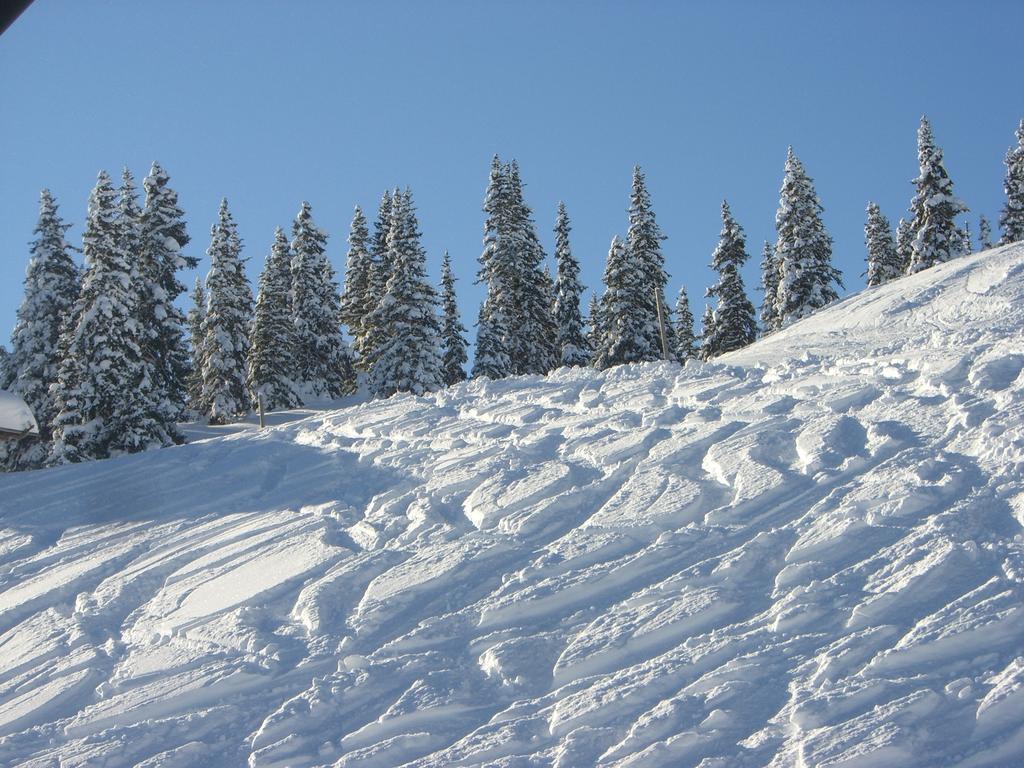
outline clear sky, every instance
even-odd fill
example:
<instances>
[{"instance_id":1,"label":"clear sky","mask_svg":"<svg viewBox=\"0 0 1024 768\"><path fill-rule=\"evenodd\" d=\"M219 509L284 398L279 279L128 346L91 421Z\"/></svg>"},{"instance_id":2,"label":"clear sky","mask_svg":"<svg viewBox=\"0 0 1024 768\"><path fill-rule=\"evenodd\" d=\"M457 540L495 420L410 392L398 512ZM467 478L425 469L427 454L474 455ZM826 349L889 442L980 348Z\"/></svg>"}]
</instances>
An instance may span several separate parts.
<instances>
[{"instance_id":1,"label":"clear sky","mask_svg":"<svg viewBox=\"0 0 1024 768\"><path fill-rule=\"evenodd\" d=\"M848 291L862 287L864 207L873 198L895 224L909 203L916 169L915 131L922 112L930 116L957 193L968 204L973 232L980 212L995 222L1002 203L1003 157L1024 110L1020 33L1024 26L1024 3L1014 0L978 2L625 2L336 1L196 0L37 0L0 39L0 340L13 325L42 186L53 190L79 244L89 190L99 169L131 168L140 183L155 158L169 171L190 225L192 253L204 256L220 197L227 196L245 242L250 278L257 277L277 225L289 227L302 199L310 200L340 277L353 205L362 205L371 219L385 187L412 186L434 280L444 248L452 253L466 326L472 326L483 290L473 282L481 245L483 197L492 154L518 161L540 234L550 254L556 202L564 199L573 224L572 244L588 287L598 287L610 238L625 231L631 167L643 166L665 242L671 294L686 283L698 319L720 226L719 203L726 197L748 236L747 284L754 298L761 242L774 237L774 218L787 144L792 144L816 184Z\"/></svg>"}]
</instances>

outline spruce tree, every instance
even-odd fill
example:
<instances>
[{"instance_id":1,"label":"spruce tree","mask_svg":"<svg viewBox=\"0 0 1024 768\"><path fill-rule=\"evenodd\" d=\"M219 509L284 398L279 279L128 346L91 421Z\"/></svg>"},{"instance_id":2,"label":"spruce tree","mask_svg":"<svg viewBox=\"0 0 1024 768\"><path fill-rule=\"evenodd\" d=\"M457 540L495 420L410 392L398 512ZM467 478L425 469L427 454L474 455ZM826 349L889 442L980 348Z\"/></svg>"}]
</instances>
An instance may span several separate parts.
<instances>
[{"instance_id":1,"label":"spruce tree","mask_svg":"<svg viewBox=\"0 0 1024 768\"><path fill-rule=\"evenodd\" d=\"M544 267L545 254L538 238L531 210L525 202L517 163L513 160L507 168L510 202L508 240L510 244L515 278L513 291L515 311L510 348L514 374L546 374L558 364L560 354L557 325L553 314L554 296L554 284Z\"/></svg>"},{"instance_id":2,"label":"spruce tree","mask_svg":"<svg viewBox=\"0 0 1024 768\"><path fill-rule=\"evenodd\" d=\"M664 268L664 259L661 252L661 242L666 239L657 223L643 173L638 165L633 168L632 191L629 212L629 226L625 245L630 255L630 261L637 271L639 282L634 311L636 315L627 325L635 330L635 338L623 342L634 349L626 357L635 356L638 361L647 361L660 359L664 356L658 312L658 302L667 313L665 294L668 276Z\"/></svg>"},{"instance_id":3,"label":"spruce tree","mask_svg":"<svg viewBox=\"0 0 1024 768\"><path fill-rule=\"evenodd\" d=\"M957 229L955 218L968 209L953 193L953 184L944 167L942 150L935 144L930 124L926 117L922 117L918 132L918 148L919 174L915 181L916 193L911 206L913 241L908 273L915 273L951 259L960 254L963 243L962 233Z\"/></svg>"},{"instance_id":4,"label":"spruce tree","mask_svg":"<svg viewBox=\"0 0 1024 768\"><path fill-rule=\"evenodd\" d=\"M675 356L680 363L696 356L697 350L694 332L694 318L690 307L685 285L679 289L675 310Z\"/></svg>"},{"instance_id":5,"label":"spruce tree","mask_svg":"<svg viewBox=\"0 0 1024 768\"><path fill-rule=\"evenodd\" d=\"M442 364L442 379L445 386L450 386L466 379L464 366L468 359L466 350L467 342L464 336L466 329L461 323L455 290L455 279L452 273L449 254L446 250L442 264L442 311L443 315L441 335L443 353Z\"/></svg>"},{"instance_id":6,"label":"spruce tree","mask_svg":"<svg viewBox=\"0 0 1024 768\"><path fill-rule=\"evenodd\" d=\"M911 221L901 218L898 223L896 231L895 243L896 263L900 274L906 274L909 268L913 247L913 234Z\"/></svg>"},{"instance_id":7,"label":"spruce tree","mask_svg":"<svg viewBox=\"0 0 1024 768\"><path fill-rule=\"evenodd\" d=\"M707 290L706 296L717 300L712 333L704 337L701 354L707 359L739 349L753 342L758 334L754 307L747 296L740 271L749 257L745 249L745 236L741 227L732 216L727 202L723 201L721 211L723 224L718 245L713 254L711 267L719 274L718 282Z\"/></svg>"},{"instance_id":8,"label":"spruce tree","mask_svg":"<svg viewBox=\"0 0 1024 768\"><path fill-rule=\"evenodd\" d=\"M513 363L510 351L516 311L515 302L516 274L514 259L508 236L511 202L506 168L496 154L492 160L490 174L483 207L485 213L484 248L479 258L478 282L486 284L487 294L479 312L473 377L485 376L494 380L513 374Z\"/></svg>"},{"instance_id":9,"label":"spruce tree","mask_svg":"<svg viewBox=\"0 0 1024 768\"><path fill-rule=\"evenodd\" d=\"M969 223L965 221L962 228L958 230L960 235L961 245L958 255L965 256L972 254L974 250L972 238Z\"/></svg>"},{"instance_id":10,"label":"spruce tree","mask_svg":"<svg viewBox=\"0 0 1024 768\"><path fill-rule=\"evenodd\" d=\"M202 410L202 362L204 355L204 325L207 301L202 279L196 277L193 290L190 295L192 305L186 316L189 332L191 367L189 377L189 387L188 391L190 407L198 412Z\"/></svg>"},{"instance_id":11,"label":"spruce tree","mask_svg":"<svg viewBox=\"0 0 1024 768\"><path fill-rule=\"evenodd\" d=\"M45 462L49 447L53 422L57 412L52 387L57 381L60 362L60 338L63 327L72 315L79 291L79 271L70 254L72 247L64 238L69 226L59 217L57 204L49 190L43 189L40 195L39 218L33 233L37 236L30 245L30 258L24 283L24 296L17 312L15 327L11 337L12 349L0 377L0 387L7 388L20 395L33 412L39 427L38 440L26 440L0 445L0 458L6 470L14 470L39 467Z\"/></svg>"},{"instance_id":12,"label":"spruce tree","mask_svg":"<svg viewBox=\"0 0 1024 768\"><path fill-rule=\"evenodd\" d=\"M201 363L202 388L201 411L208 416L210 424L224 424L244 416L251 408L246 382L246 369L250 346L249 337L252 318L252 299L250 287L245 275L241 241L226 199L221 200L217 222L211 229L211 243L207 251L211 266L206 279L207 307L203 324L203 345Z\"/></svg>"},{"instance_id":13,"label":"spruce tree","mask_svg":"<svg viewBox=\"0 0 1024 768\"><path fill-rule=\"evenodd\" d=\"M979 220L979 239L980 249L984 251L993 247L991 236L991 229L989 221L984 215L980 215Z\"/></svg>"},{"instance_id":14,"label":"spruce tree","mask_svg":"<svg viewBox=\"0 0 1024 768\"><path fill-rule=\"evenodd\" d=\"M341 333L339 297L333 269L325 254L327 235L313 222L310 204L304 201L293 225L291 276L292 311L295 327L296 376L304 398L337 398L354 391L354 372L350 353Z\"/></svg>"},{"instance_id":15,"label":"spruce tree","mask_svg":"<svg viewBox=\"0 0 1024 768\"><path fill-rule=\"evenodd\" d=\"M597 350L601 348L602 332L600 313L600 301L596 292L592 292L588 304L588 329L586 338L590 354L588 365L595 365Z\"/></svg>"},{"instance_id":16,"label":"spruce tree","mask_svg":"<svg viewBox=\"0 0 1024 768\"><path fill-rule=\"evenodd\" d=\"M762 306L760 316L763 329L766 334L778 330L780 326L780 321L776 305L778 298L779 270L774 246L766 240L763 246L761 267L761 283L760 287L763 292Z\"/></svg>"},{"instance_id":17,"label":"spruce tree","mask_svg":"<svg viewBox=\"0 0 1024 768\"><path fill-rule=\"evenodd\" d=\"M348 328L357 356L362 354L364 331L363 325L366 317L375 305L371 283L373 279L373 258L370 251L370 238L367 222L360 208L356 206L348 238L349 246L346 263L345 283L340 302L340 316L342 321Z\"/></svg>"},{"instance_id":18,"label":"spruce tree","mask_svg":"<svg viewBox=\"0 0 1024 768\"><path fill-rule=\"evenodd\" d=\"M375 354L375 361L370 374L370 389L376 397L387 397L400 391L420 395L443 387L442 359L436 293L427 278L424 253L411 193L408 189L392 202L392 224L388 239L388 260L390 273L383 297L373 313L373 320L377 328L385 329L385 335Z\"/></svg>"},{"instance_id":19,"label":"spruce tree","mask_svg":"<svg viewBox=\"0 0 1024 768\"><path fill-rule=\"evenodd\" d=\"M260 277L251 333L246 384L253 402L258 406L261 397L264 408L269 410L294 408L302 405L294 379L296 366L294 357L295 335L290 298L292 252L282 228L275 229L273 244Z\"/></svg>"},{"instance_id":20,"label":"spruce tree","mask_svg":"<svg viewBox=\"0 0 1024 768\"><path fill-rule=\"evenodd\" d=\"M649 285L642 265L636 262L632 251L615 235L612 240L606 262L603 278L606 287L598 308L601 330L599 344L595 351L595 364L598 368L605 369L618 364L649 361L661 357L651 345L651 301L644 296Z\"/></svg>"},{"instance_id":21,"label":"spruce tree","mask_svg":"<svg viewBox=\"0 0 1024 768\"><path fill-rule=\"evenodd\" d=\"M778 327L808 315L839 298L835 285L842 287L840 272L831 264L832 240L826 231L821 219L822 208L813 186L813 182L790 147L787 154L784 178L780 194L780 205L776 215L777 240L775 257L779 267L779 282L776 301L777 323Z\"/></svg>"},{"instance_id":22,"label":"spruce tree","mask_svg":"<svg viewBox=\"0 0 1024 768\"><path fill-rule=\"evenodd\" d=\"M50 462L55 463L75 462L157 447L168 442L165 425L153 417L151 392L139 344L131 262L123 247L117 195L106 172L101 172L91 195L83 239L86 270L71 321L60 343L63 355L55 388L57 414L54 423Z\"/></svg>"},{"instance_id":23,"label":"spruce tree","mask_svg":"<svg viewBox=\"0 0 1024 768\"><path fill-rule=\"evenodd\" d=\"M710 304L706 304L704 310L701 321L700 340L700 345L697 352L697 356L702 360L707 360L714 355L709 354L705 347L707 342L714 334L715 316L713 309Z\"/></svg>"},{"instance_id":24,"label":"spruce tree","mask_svg":"<svg viewBox=\"0 0 1024 768\"><path fill-rule=\"evenodd\" d=\"M1016 131L1017 146L1009 149L1005 157L1006 173L1004 188L1007 200L1003 208L999 223L1002 231L1000 246L1024 240L1024 120L1021 120Z\"/></svg>"},{"instance_id":25,"label":"spruce tree","mask_svg":"<svg viewBox=\"0 0 1024 768\"><path fill-rule=\"evenodd\" d=\"M0 389L9 389L14 379L14 374L11 363L11 355L4 345L0 344Z\"/></svg>"},{"instance_id":26,"label":"spruce tree","mask_svg":"<svg viewBox=\"0 0 1024 768\"><path fill-rule=\"evenodd\" d=\"M558 346L560 354L560 365L572 367L587 365L591 355L583 330L583 321L580 309L580 297L583 291L583 287L579 280L580 266L572 254L569 239L571 228L564 203L559 201L555 230L555 256L557 268L554 313L558 331Z\"/></svg>"},{"instance_id":27,"label":"spruce tree","mask_svg":"<svg viewBox=\"0 0 1024 768\"><path fill-rule=\"evenodd\" d=\"M391 226L394 192L386 190L380 201L372 235L369 241L369 252L370 260L364 310L360 326L360 336L354 340L355 356L355 365L359 371L368 373L373 367L375 350L379 345L387 329L376 328L373 323L374 312L384 293L389 275L389 267L387 263L387 240Z\"/></svg>"},{"instance_id":28,"label":"spruce tree","mask_svg":"<svg viewBox=\"0 0 1024 768\"><path fill-rule=\"evenodd\" d=\"M144 180L145 200L141 216L140 274L148 286L146 301L137 311L145 337L143 341L148 356L152 356L155 368L154 397L161 412L161 420L170 429L187 406L190 356L185 340L186 318L175 302L186 288L177 275L180 270L198 266L198 258L184 254L182 250L189 242L183 212L178 205L177 194L169 185L170 177L158 163L154 162L149 174ZM184 439L175 431L175 442Z\"/></svg>"},{"instance_id":29,"label":"spruce tree","mask_svg":"<svg viewBox=\"0 0 1024 768\"><path fill-rule=\"evenodd\" d=\"M880 208L875 202L869 202L867 209L867 218L865 226L865 239L867 250L867 286L880 285L903 274L902 265L898 256L889 221L882 213Z\"/></svg>"},{"instance_id":30,"label":"spruce tree","mask_svg":"<svg viewBox=\"0 0 1024 768\"><path fill-rule=\"evenodd\" d=\"M488 305L487 299L481 305L478 315L477 328L477 335L473 367L471 373L473 378L485 377L491 379L497 379L508 376L511 364L502 339L502 334L495 328L495 318L499 317L496 311Z\"/></svg>"}]
</instances>

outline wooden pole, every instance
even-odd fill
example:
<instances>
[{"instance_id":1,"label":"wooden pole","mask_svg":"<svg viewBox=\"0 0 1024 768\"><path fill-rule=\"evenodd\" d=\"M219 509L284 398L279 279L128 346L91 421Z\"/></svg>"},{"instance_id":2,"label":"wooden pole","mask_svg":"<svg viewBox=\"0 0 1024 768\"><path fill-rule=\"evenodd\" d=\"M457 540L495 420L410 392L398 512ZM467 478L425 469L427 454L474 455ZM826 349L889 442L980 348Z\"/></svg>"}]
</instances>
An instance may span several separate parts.
<instances>
[{"instance_id":1,"label":"wooden pole","mask_svg":"<svg viewBox=\"0 0 1024 768\"><path fill-rule=\"evenodd\" d=\"M654 289L658 318L663 357L664 360L668 360L669 356L667 347L666 332L661 299L661 293L657 286Z\"/></svg>"},{"instance_id":2,"label":"wooden pole","mask_svg":"<svg viewBox=\"0 0 1024 768\"><path fill-rule=\"evenodd\" d=\"M264 403L262 393L258 393L258 403L259 425L260 429L265 428L265 420Z\"/></svg>"}]
</instances>

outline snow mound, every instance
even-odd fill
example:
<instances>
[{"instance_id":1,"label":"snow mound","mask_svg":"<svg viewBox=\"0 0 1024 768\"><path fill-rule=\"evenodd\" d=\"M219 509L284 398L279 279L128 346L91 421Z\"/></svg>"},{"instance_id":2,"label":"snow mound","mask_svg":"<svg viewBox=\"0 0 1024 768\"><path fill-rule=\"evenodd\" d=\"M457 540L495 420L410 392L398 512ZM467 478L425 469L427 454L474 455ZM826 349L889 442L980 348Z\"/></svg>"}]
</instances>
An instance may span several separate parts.
<instances>
[{"instance_id":1,"label":"snow mound","mask_svg":"<svg viewBox=\"0 0 1024 768\"><path fill-rule=\"evenodd\" d=\"M11 435L38 434L38 429L35 419L29 408L21 398L5 390L0 390L0 438L4 435Z\"/></svg>"},{"instance_id":2,"label":"snow mound","mask_svg":"<svg viewBox=\"0 0 1024 768\"><path fill-rule=\"evenodd\" d=\"M160 452L0 478L0 764L28 766L453 766L901 766L1012 766L1024 760L1024 246L1015 245L959 260L854 296L716 364L622 366L611 371L561 370L548 377L468 383L426 398L398 397Z\"/></svg>"}]
</instances>

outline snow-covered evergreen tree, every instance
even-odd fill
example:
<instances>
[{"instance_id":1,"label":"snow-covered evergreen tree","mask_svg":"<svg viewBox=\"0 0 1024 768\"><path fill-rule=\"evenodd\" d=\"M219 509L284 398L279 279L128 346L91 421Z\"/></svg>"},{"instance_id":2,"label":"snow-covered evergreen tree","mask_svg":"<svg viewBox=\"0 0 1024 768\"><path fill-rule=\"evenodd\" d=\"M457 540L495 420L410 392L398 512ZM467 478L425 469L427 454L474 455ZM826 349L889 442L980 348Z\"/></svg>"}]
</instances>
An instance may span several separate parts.
<instances>
[{"instance_id":1,"label":"snow-covered evergreen tree","mask_svg":"<svg viewBox=\"0 0 1024 768\"><path fill-rule=\"evenodd\" d=\"M714 333L715 317L713 309L710 304L705 304L705 306L701 321L700 340L700 345L697 352L698 357L703 360L706 360L713 356L706 353L705 348L706 340L712 337Z\"/></svg>"},{"instance_id":2,"label":"snow-covered evergreen tree","mask_svg":"<svg viewBox=\"0 0 1024 768\"><path fill-rule=\"evenodd\" d=\"M295 334L290 301L292 255L290 245L283 230L279 226L274 232L274 241L260 276L251 332L246 384L253 402L257 408L261 397L265 409L269 410L294 408L302 404L294 379L296 367L294 358Z\"/></svg>"},{"instance_id":3,"label":"snow-covered evergreen tree","mask_svg":"<svg viewBox=\"0 0 1024 768\"><path fill-rule=\"evenodd\" d=\"M602 338L600 311L600 301L596 292L592 292L588 304L588 315L587 319L588 327L586 338L590 354L588 365L595 365L596 352L600 347L600 342Z\"/></svg>"},{"instance_id":4,"label":"snow-covered evergreen tree","mask_svg":"<svg viewBox=\"0 0 1024 768\"><path fill-rule=\"evenodd\" d=\"M955 220L958 215L968 210L964 204L953 195L953 184L944 167L942 150L935 144L930 124L926 117L922 117L918 132L918 146L919 176L915 179L916 193L911 205L913 239L908 273L915 273L958 256L963 246L963 239Z\"/></svg>"},{"instance_id":5,"label":"snow-covered evergreen tree","mask_svg":"<svg viewBox=\"0 0 1024 768\"><path fill-rule=\"evenodd\" d=\"M634 257L632 251L615 235L612 240L606 262L603 278L605 292L601 298L598 310L600 321L600 338L595 349L595 364L598 368L605 369L618 364L648 361L662 357L651 345L651 310L653 302L644 296L649 285L643 268Z\"/></svg>"},{"instance_id":6,"label":"snow-covered evergreen tree","mask_svg":"<svg viewBox=\"0 0 1024 768\"><path fill-rule=\"evenodd\" d=\"M831 264L832 240L826 231L821 219L822 208L813 186L813 182L790 146L787 155L784 178L780 194L780 205L776 215L777 238L775 253L779 274L776 303L777 323L778 327L808 315L837 299L836 285L842 286L840 272Z\"/></svg>"},{"instance_id":7,"label":"snow-covered evergreen tree","mask_svg":"<svg viewBox=\"0 0 1024 768\"><path fill-rule=\"evenodd\" d=\"M189 375L189 407L199 412L202 408L202 361L204 354L204 325L207 299L201 278L197 277L190 297L192 304L186 316L189 332L191 367Z\"/></svg>"},{"instance_id":8,"label":"snow-covered evergreen tree","mask_svg":"<svg viewBox=\"0 0 1024 768\"><path fill-rule=\"evenodd\" d=\"M183 211L178 206L177 194L169 185L170 177L158 163L154 162L148 175L144 180L145 200L141 217L141 244L138 269L148 288L146 302L137 309L142 331L147 336L141 341L148 355L153 358L157 378L154 382L154 399L161 413L160 418L165 425L172 426L187 406L190 365L190 353L186 343L186 317L176 304L177 299L187 289L178 276L180 270L198 266L198 258L184 254L182 250L189 242ZM175 431L173 436L179 443L183 438Z\"/></svg>"},{"instance_id":9,"label":"snow-covered evergreen tree","mask_svg":"<svg viewBox=\"0 0 1024 768\"><path fill-rule=\"evenodd\" d=\"M694 318L689 305L689 301L685 286L680 288L675 309L675 355L678 361L682 363L691 358L696 356L697 350L694 328Z\"/></svg>"},{"instance_id":10,"label":"snow-covered evergreen tree","mask_svg":"<svg viewBox=\"0 0 1024 768\"><path fill-rule=\"evenodd\" d=\"M0 462L8 471L43 466L49 450L52 424L57 413L52 387L57 381L60 362L60 337L64 326L72 315L79 291L79 272L70 254L72 247L64 238L69 226L59 217L57 204L49 190L43 189L40 195L39 218L33 233L37 236L30 245L30 258L24 283L24 296L16 316L16 323L11 337L12 349L0 375L0 387L9 388L21 396L35 415L39 428L39 438L0 445Z\"/></svg>"},{"instance_id":11,"label":"snow-covered evergreen tree","mask_svg":"<svg viewBox=\"0 0 1024 768\"><path fill-rule=\"evenodd\" d=\"M900 218L896 229L895 242L896 261L901 274L906 274L909 268L913 247L913 233L911 220Z\"/></svg>"},{"instance_id":12,"label":"snow-covered evergreen tree","mask_svg":"<svg viewBox=\"0 0 1024 768\"><path fill-rule=\"evenodd\" d=\"M987 250L993 247L993 244L991 238L991 226L986 216L980 214L979 221L979 244L982 251Z\"/></svg>"},{"instance_id":13,"label":"snow-covered evergreen tree","mask_svg":"<svg viewBox=\"0 0 1024 768\"><path fill-rule=\"evenodd\" d=\"M969 222L965 221L962 228L958 230L960 235L961 245L958 254L960 256L967 256L974 252L974 248L970 229Z\"/></svg>"},{"instance_id":14,"label":"snow-covered evergreen tree","mask_svg":"<svg viewBox=\"0 0 1024 768\"><path fill-rule=\"evenodd\" d=\"M386 190L380 201L372 235L369 241L369 267L364 310L360 324L360 334L354 341L355 365L360 371L368 373L373 367L375 350L380 346L387 330L373 326L374 311L382 298L391 269L387 263L388 238L391 225L393 200L397 191Z\"/></svg>"},{"instance_id":15,"label":"snow-covered evergreen tree","mask_svg":"<svg viewBox=\"0 0 1024 768\"><path fill-rule=\"evenodd\" d=\"M638 361L658 360L664 357L658 311L658 303L666 312L668 305L664 297L668 276L664 268L664 258L661 252L661 242L666 239L657 223L643 173L638 165L633 168L632 190L629 212L629 226L625 245L630 255L630 262L634 265L640 282L636 296L635 318L631 323L636 330L636 338L626 343L633 346ZM673 340L666 322L667 341L671 347Z\"/></svg>"},{"instance_id":16,"label":"snow-covered evergreen tree","mask_svg":"<svg viewBox=\"0 0 1024 768\"><path fill-rule=\"evenodd\" d=\"M583 287L579 280L580 266L572 254L569 239L571 228L564 203L559 201L555 230L555 256L557 268L554 312L558 330L558 345L560 353L560 365L572 367L588 365L591 354L583 330L583 321L580 309L580 297L583 291Z\"/></svg>"},{"instance_id":17,"label":"snow-covered evergreen tree","mask_svg":"<svg viewBox=\"0 0 1024 768\"><path fill-rule=\"evenodd\" d=\"M63 355L54 389L57 413L54 421L52 446L49 460L53 463L75 462L164 445L170 440L165 426L153 412L152 383L146 380L147 369L142 360L131 263L123 248L118 197L106 173L102 171L90 196L87 220L83 238L86 269L71 320L60 343Z\"/></svg>"},{"instance_id":18,"label":"snow-covered evergreen tree","mask_svg":"<svg viewBox=\"0 0 1024 768\"><path fill-rule=\"evenodd\" d=\"M293 225L291 276L291 295L295 334L296 377L304 398L337 398L354 391L354 371L350 352L341 334L339 296L333 268L325 255L327 235L313 222L310 204L304 201Z\"/></svg>"},{"instance_id":19,"label":"snow-covered evergreen tree","mask_svg":"<svg viewBox=\"0 0 1024 768\"><path fill-rule=\"evenodd\" d=\"M244 261L241 255L242 244L225 198L221 200L217 222L211 229L211 243L207 251L211 266L205 282L207 304L203 326L203 341L201 363L202 389L201 412L207 415L211 424L224 424L244 416L250 409L250 400L246 382L250 343L249 338L253 312L251 290L244 271Z\"/></svg>"},{"instance_id":20,"label":"snow-covered evergreen tree","mask_svg":"<svg viewBox=\"0 0 1024 768\"><path fill-rule=\"evenodd\" d=\"M999 222L1002 233L1000 244L1003 245L1024 240L1024 120L1021 120L1016 131L1017 145L1009 149L1004 160L1007 170L1004 185L1004 191L1007 199L1002 211Z\"/></svg>"},{"instance_id":21,"label":"snow-covered evergreen tree","mask_svg":"<svg viewBox=\"0 0 1024 768\"><path fill-rule=\"evenodd\" d=\"M559 363L558 330L553 312L554 300L554 284L544 267L545 255L539 239L529 206L525 203L518 166L513 159L506 169L509 189L509 230L506 237L510 246L515 276L514 289L512 336L509 340L513 374L545 374Z\"/></svg>"},{"instance_id":22,"label":"snow-covered evergreen tree","mask_svg":"<svg viewBox=\"0 0 1024 768\"><path fill-rule=\"evenodd\" d=\"M701 351L704 360L739 349L753 342L757 335L756 311L746 293L740 270L749 257L745 249L745 236L741 226L734 220L727 202L723 201L721 211L723 224L719 242L713 254L711 267L720 275L715 285L707 289L706 297L716 299L714 323L710 333L704 336Z\"/></svg>"},{"instance_id":23,"label":"snow-covered evergreen tree","mask_svg":"<svg viewBox=\"0 0 1024 768\"><path fill-rule=\"evenodd\" d=\"M778 299L779 269L774 246L766 240L763 245L761 267L761 281L760 288L763 293L762 305L760 315L762 327L766 334L778 330L780 326L776 303Z\"/></svg>"},{"instance_id":24,"label":"snow-covered evergreen tree","mask_svg":"<svg viewBox=\"0 0 1024 768\"><path fill-rule=\"evenodd\" d=\"M483 209L485 213L484 248L479 258L478 281L486 285L487 295L481 307L478 319L474 367L472 375L496 379L511 375L513 371L510 346L513 330L516 272L513 254L507 237L511 205L507 172L496 154L492 160L488 186L486 191Z\"/></svg>"},{"instance_id":25,"label":"snow-covered evergreen tree","mask_svg":"<svg viewBox=\"0 0 1024 768\"><path fill-rule=\"evenodd\" d=\"M424 252L420 242L420 233L410 190L406 190L392 202L392 224L388 239L388 262L390 266L390 275L380 302L372 314L375 326L385 330L385 337L376 352L374 365L370 373L370 388L375 396L386 397L399 392L408 392L419 395L443 387L442 361L436 292L427 278Z\"/></svg>"},{"instance_id":26,"label":"snow-covered evergreen tree","mask_svg":"<svg viewBox=\"0 0 1024 768\"><path fill-rule=\"evenodd\" d=\"M501 332L496 330L495 319L498 315L489 305L486 299L481 305L478 315L474 362L471 373L472 378L485 377L491 379L498 379L509 375L510 363L507 351L504 346Z\"/></svg>"},{"instance_id":27,"label":"snow-covered evergreen tree","mask_svg":"<svg viewBox=\"0 0 1024 768\"><path fill-rule=\"evenodd\" d=\"M448 252L446 250L442 264L442 325L441 336L443 352L442 365L442 378L445 386L450 386L466 379L464 366L468 359L466 350L467 344L465 337L466 329L461 322L455 290L455 281Z\"/></svg>"},{"instance_id":28,"label":"snow-covered evergreen tree","mask_svg":"<svg viewBox=\"0 0 1024 768\"><path fill-rule=\"evenodd\" d=\"M870 201L867 207L867 218L865 226L865 239L867 250L867 286L880 285L903 274L902 264L897 253L890 224L876 203Z\"/></svg>"},{"instance_id":29,"label":"snow-covered evergreen tree","mask_svg":"<svg viewBox=\"0 0 1024 768\"><path fill-rule=\"evenodd\" d=\"M342 321L348 328L357 356L361 354L364 336L363 326L366 317L376 304L376 297L372 296L373 258L370 251L370 237L366 219L360 208L356 206L350 228L348 239L349 246L346 263L345 284L340 303Z\"/></svg>"}]
</instances>

